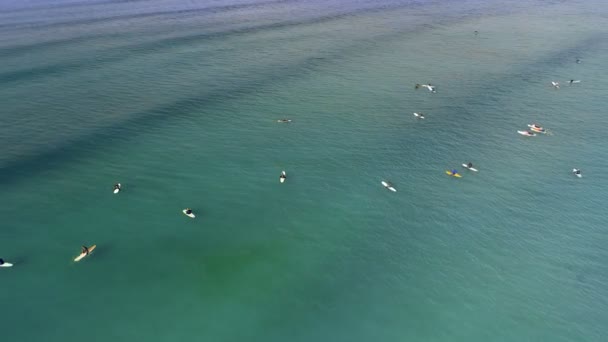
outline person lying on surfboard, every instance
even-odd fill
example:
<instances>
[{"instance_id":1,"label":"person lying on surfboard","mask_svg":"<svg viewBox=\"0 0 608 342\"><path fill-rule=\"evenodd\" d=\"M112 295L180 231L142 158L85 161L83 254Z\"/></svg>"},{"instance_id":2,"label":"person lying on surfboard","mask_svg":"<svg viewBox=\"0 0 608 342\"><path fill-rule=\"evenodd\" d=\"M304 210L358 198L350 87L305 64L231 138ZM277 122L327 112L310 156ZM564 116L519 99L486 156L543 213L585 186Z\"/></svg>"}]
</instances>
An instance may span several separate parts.
<instances>
[{"instance_id":1,"label":"person lying on surfboard","mask_svg":"<svg viewBox=\"0 0 608 342\"><path fill-rule=\"evenodd\" d=\"M473 165L470 161L467 165L468 168L472 168L473 166Z\"/></svg>"},{"instance_id":2,"label":"person lying on surfboard","mask_svg":"<svg viewBox=\"0 0 608 342\"><path fill-rule=\"evenodd\" d=\"M83 254L88 255L89 253L89 248L85 246L82 246L82 250L81 254Z\"/></svg>"},{"instance_id":3,"label":"person lying on surfboard","mask_svg":"<svg viewBox=\"0 0 608 342\"><path fill-rule=\"evenodd\" d=\"M114 185L114 186L115 191L116 189L120 190L121 187L120 184L118 184L118 183Z\"/></svg>"},{"instance_id":4,"label":"person lying on surfboard","mask_svg":"<svg viewBox=\"0 0 608 342\"><path fill-rule=\"evenodd\" d=\"M287 178L285 174L282 173L280 176L280 179L286 179Z\"/></svg>"},{"instance_id":5,"label":"person lying on surfboard","mask_svg":"<svg viewBox=\"0 0 608 342\"><path fill-rule=\"evenodd\" d=\"M189 208L186 209L186 214L190 215L191 213L192 215L192 210Z\"/></svg>"}]
</instances>

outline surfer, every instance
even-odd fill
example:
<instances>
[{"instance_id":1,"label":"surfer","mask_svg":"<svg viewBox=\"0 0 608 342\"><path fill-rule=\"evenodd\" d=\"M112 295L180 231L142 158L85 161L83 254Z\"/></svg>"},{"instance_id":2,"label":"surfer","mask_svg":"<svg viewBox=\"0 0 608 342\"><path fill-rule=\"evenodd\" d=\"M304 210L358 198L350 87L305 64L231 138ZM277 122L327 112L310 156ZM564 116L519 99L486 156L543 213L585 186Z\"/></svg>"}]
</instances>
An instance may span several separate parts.
<instances>
[{"instance_id":1,"label":"surfer","mask_svg":"<svg viewBox=\"0 0 608 342\"><path fill-rule=\"evenodd\" d=\"M120 183L118 183L114 185L113 188L115 190L120 190L121 188L121 187Z\"/></svg>"},{"instance_id":2,"label":"surfer","mask_svg":"<svg viewBox=\"0 0 608 342\"><path fill-rule=\"evenodd\" d=\"M281 179L286 179L287 178L285 173L281 173L280 178Z\"/></svg>"},{"instance_id":3,"label":"surfer","mask_svg":"<svg viewBox=\"0 0 608 342\"><path fill-rule=\"evenodd\" d=\"M579 169L574 169L574 174L577 175L581 175L581 170Z\"/></svg>"},{"instance_id":4,"label":"surfer","mask_svg":"<svg viewBox=\"0 0 608 342\"><path fill-rule=\"evenodd\" d=\"M281 119L277 121L283 123L288 123L292 121L288 119Z\"/></svg>"},{"instance_id":5,"label":"surfer","mask_svg":"<svg viewBox=\"0 0 608 342\"><path fill-rule=\"evenodd\" d=\"M89 253L89 248L83 245L82 247L82 251L81 254L88 255Z\"/></svg>"},{"instance_id":6,"label":"surfer","mask_svg":"<svg viewBox=\"0 0 608 342\"><path fill-rule=\"evenodd\" d=\"M192 210L189 208L187 208L185 212L187 215L191 215L192 214Z\"/></svg>"},{"instance_id":7,"label":"surfer","mask_svg":"<svg viewBox=\"0 0 608 342\"><path fill-rule=\"evenodd\" d=\"M473 165L470 161L467 165L467 166L469 169L473 167Z\"/></svg>"},{"instance_id":8,"label":"surfer","mask_svg":"<svg viewBox=\"0 0 608 342\"><path fill-rule=\"evenodd\" d=\"M454 175L458 174L457 170L456 169L452 169L454 170L451 170L452 175Z\"/></svg>"},{"instance_id":9,"label":"surfer","mask_svg":"<svg viewBox=\"0 0 608 342\"><path fill-rule=\"evenodd\" d=\"M578 64L582 63L581 62L581 61L578 57L576 60L577 65Z\"/></svg>"},{"instance_id":10,"label":"surfer","mask_svg":"<svg viewBox=\"0 0 608 342\"><path fill-rule=\"evenodd\" d=\"M1 257L0 259L0 265L3 265L5 263L3 259Z\"/></svg>"},{"instance_id":11,"label":"surfer","mask_svg":"<svg viewBox=\"0 0 608 342\"><path fill-rule=\"evenodd\" d=\"M436 93L435 87L433 86L429 83L430 84L417 84L415 85L415 89L419 89L421 87L426 88L430 91L434 93Z\"/></svg>"},{"instance_id":12,"label":"surfer","mask_svg":"<svg viewBox=\"0 0 608 342\"><path fill-rule=\"evenodd\" d=\"M545 131L545 129L541 127L537 126L532 125L534 126L530 127L531 130L537 132L544 133Z\"/></svg>"}]
</instances>

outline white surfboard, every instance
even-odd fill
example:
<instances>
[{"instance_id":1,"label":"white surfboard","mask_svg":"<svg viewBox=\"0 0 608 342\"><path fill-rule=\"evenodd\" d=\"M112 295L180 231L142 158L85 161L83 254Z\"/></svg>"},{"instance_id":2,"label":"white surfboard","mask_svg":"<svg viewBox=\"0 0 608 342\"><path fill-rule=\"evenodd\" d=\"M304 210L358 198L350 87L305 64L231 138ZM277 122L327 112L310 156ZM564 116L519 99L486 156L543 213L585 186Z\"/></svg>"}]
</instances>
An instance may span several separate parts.
<instances>
[{"instance_id":1,"label":"white surfboard","mask_svg":"<svg viewBox=\"0 0 608 342\"><path fill-rule=\"evenodd\" d=\"M281 172L281 176L285 176L284 177L280 177L280 183L284 183L284 182L286 178L286 173L287 172L283 171Z\"/></svg>"},{"instance_id":2,"label":"white surfboard","mask_svg":"<svg viewBox=\"0 0 608 342\"><path fill-rule=\"evenodd\" d=\"M383 181L380 183L386 188L391 191L395 192L397 191L389 182Z\"/></svg>"},{"instance_id":3,"label":"white surfboard","mask_svg":"<svg viewBox=\"0 0 608 342\"><path fill-rule=\"evenodd\" d=\"M115 194L119 193L120 191L121 184L119 182L118 184L119 188L114 189L113 192Z\"/></svg>"},{"instance_id":4,"label":"white surfboard","mask_svg":"<svg viewBox=\"0 0 608 342\"><path fill-rule=\"evenodd\" d=\"M73 260L76 262L77 262L81 260L85 257L91 254L92 252L96 247L96 245L91 245L93 246L88 247L89 253L82 253Z\"/></svg>"},{"instance_id":5,"label":"white surfboard","mask_svg":"<svg viewBox=\"0 0 608 342\"><path fill-rule=\"evenodd\" d=\"M1 267L11 267L14 265L11 263L5 262L1 265L0 266Z\"/></svg>"},{"instance_id":6,"label":"white surfboard","mask_svg":"<svg viewBox=\"0 0 608 342\"><path fill-rule=\"evenodd\" d=\"M462 164L463 167L469 170L477 172L479 171L477 169L472 167L468 167L468 165L466 164Z\"/></svg>"},{"instance_id":7,"label":"white surfboard","mask_svg":"<svg viewBox=\"0 0 608 342\"><path fill-rule=\"evenodd\" d=\"M414 112L413 115L418 118L420 119L424 119L425 118L423 114L421 113Z\"/></svg>"},{"instance_id":8,"label":"white surfboard","mask_svg":"<svg viewBox=\"0 0 608 342\"><path fill-rule=\"evenodd\" d=\"M528 132L529 131L523 131L519 130L517 131L520 135L527 136L536 136L536 134Z\"/></svg>"},{"instance_id":9,"label":"white surfboard","mask_svg":"<svg viewBox=\"0 0 608 342\"><path fill-rule=\"evenodd\" d=\"M185 208L182 212L187 216L191 218L195 218L195 216L193 212L192 212L189 214L188 214L186 209Z\"/></svg>"},{"instance_id":10,"label":"white surfboard","mask_svg":"<svg viewBox=\"0 0 608 342\"><path fill-rule=\"evenodd\" d=\"M282 123L289 123L293 120L289 119L280 119L278 120L277 121L277 122Z\"/></svg>"}]
</instances>

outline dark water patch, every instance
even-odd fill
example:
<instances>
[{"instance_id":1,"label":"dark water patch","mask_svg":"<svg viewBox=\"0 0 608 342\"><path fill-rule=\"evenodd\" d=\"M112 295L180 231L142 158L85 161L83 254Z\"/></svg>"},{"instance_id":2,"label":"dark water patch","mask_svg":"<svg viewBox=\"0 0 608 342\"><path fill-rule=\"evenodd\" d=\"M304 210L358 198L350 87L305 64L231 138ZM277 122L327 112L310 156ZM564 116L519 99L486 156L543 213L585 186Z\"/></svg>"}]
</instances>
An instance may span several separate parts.
<instances>
[{"instance_id":1,"label":"dark water patch","mask_svg":"<svg viewBox=\"0 0 608 342\"><path fill-rule=\"evenodd\" d=\"M24 45L0 48L0 57L13 57L31 54L40 53L47 49L58 48L62 48L70 45L74 45L86 42L91 42L99 38L109 39L133 36L130 34L97 34L99 35L94 35L74 37L66 39L41 42L29 45Z\"/></svg>"}]
</instances>

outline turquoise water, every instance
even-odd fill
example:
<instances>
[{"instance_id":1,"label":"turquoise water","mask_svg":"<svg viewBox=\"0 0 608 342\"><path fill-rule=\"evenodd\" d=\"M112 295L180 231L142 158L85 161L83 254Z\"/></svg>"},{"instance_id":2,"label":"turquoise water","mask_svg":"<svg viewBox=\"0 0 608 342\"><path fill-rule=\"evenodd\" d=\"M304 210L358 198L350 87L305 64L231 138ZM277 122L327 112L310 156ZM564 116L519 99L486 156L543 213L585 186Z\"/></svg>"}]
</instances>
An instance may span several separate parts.
<instances>
[{"instance_id":1,"label":"turquoise water","mask_svg":"<svg viewBox=\"0 0 608 342\"><path fill-rule=\"evenodd\" d=\"M605 341L608 331L608 257L605 210L608 158L605 62L608 58L608 6L602 1L353 1L82 1L37 1L0 3L0 182L0 256L16 266L0 270L2 341L180 341L187 340L226 341ZM471 160L481 171L455 180L444 171ZM524 139L515 132L537 121L553 134ZM77 265L71 261L83 244L98 246L93 255ZM414 83L435 83L438 93L414 89ZM399 192L387 192L379 183L390 179ZM180 212L191 206L198 217L191 221ZM577 180L569 171L581 167L585 177ZM120 195L110 193L115 182L124 184ZM281 169L290 176L284 185L277 181ZM428 118L416 122L413 111L425 112ZM284 116L294 121L288 125L275 123ZM549 85L554 79L563 83L559 91ZM582 79L579 85L567 86L569 79Z\"/></svg>"}]
</instances>

